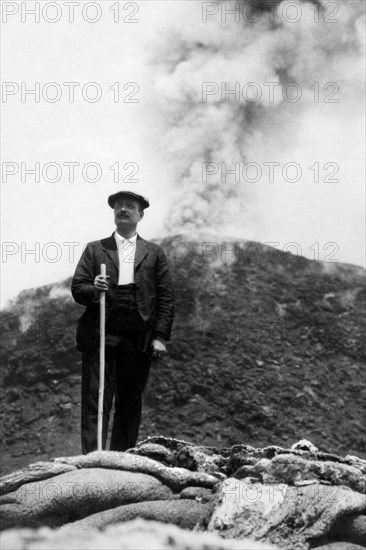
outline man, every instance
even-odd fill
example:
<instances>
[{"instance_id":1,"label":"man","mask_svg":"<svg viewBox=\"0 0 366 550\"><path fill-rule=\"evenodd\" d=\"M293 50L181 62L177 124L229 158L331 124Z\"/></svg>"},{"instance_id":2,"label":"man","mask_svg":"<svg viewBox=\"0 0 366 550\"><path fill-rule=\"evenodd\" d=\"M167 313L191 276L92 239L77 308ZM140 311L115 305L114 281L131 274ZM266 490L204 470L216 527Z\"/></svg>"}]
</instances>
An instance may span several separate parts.
<instances>
[{"instance_id":1,"label":"man","mask_svg":"<svg viewBox=\"0 0 366 550\"><path fill-rule=\"evenodd\" d=\"M98 392L99 388L99 299L101 291L106 293L105 385L103 415L102 446L105 450L109 418L114 394L115 398L115 410L110 449L123 451L136 445L140 422L142 394L146 384L152 359L161 358L166 352L166 343L170 338L174 312L174 295L168 266L164 252L158 245L143 239L136 233L137 224L143 218L145 209L149 207L149 200L131 191L121 191L108 197L108 205L114 209L115 232L110 237L88 244L77 266L72 283L72 294L77 303L87 306L79 322L77 333L77 349L82 352L82 420L81 433L83 454L97 449ZM100 274L101 263L106 264L106 278Z\"/></svg>"}]
</instances>

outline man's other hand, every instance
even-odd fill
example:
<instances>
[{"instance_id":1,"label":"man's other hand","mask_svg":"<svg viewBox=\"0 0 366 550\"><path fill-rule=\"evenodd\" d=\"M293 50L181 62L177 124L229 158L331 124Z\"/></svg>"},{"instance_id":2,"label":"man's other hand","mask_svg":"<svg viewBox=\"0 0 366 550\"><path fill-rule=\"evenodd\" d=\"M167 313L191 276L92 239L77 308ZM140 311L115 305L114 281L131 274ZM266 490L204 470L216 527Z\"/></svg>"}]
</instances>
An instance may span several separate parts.
<instances>
[{"instance_id":1,"label":"man's other hand","mask_svg":"<svg viewBox=\"0 0 366 550\"><path fill-rule=\"evenodd\" d=\"M159 359L165 355L166 355L167 351L166 345L161 340L157 339L153 339L151 346L152 350L152 359L154 360Z\"/></svg>"}]
</instances>

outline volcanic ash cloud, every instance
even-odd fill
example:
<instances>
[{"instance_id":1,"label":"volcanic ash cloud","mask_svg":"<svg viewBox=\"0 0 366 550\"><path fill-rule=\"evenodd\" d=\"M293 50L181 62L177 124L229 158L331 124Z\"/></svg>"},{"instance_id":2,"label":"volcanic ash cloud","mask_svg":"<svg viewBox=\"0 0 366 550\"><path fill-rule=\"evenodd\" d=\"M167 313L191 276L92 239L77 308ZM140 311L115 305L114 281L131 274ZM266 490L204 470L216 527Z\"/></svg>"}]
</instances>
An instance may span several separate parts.
<instances>
[{"instance_id":1,"label":"volcanic ash cloud","mask_svg":"<svg viewBox=\"0 0 366 550\"><path fill-rule=\"evenodd\" d=\"M282 226L293 224L294 230L300 233L315 224L325 233L336 226L341 215L353 227L360 222L358 205L362 198L362 168L356 160L362 145L360 115L363 111L363 1L338 2L337 23L325 22L331 16L320 6L319 12L314 11L315 2L301 2L297 3L301 11L301 19L294 24L285 20L286 2L279 3L270 11L263 9L263 3L257 3L263 10L255 24L242 15L238 23L233 16L223 23L221 11L203 21L203 2L176 2L171 13L161 18L161 28L150 57L155 69L154 108L165 123L165 133L162 146L165 153L164 160L172 165L174 195L166 226L170 230L192 231L225 228L228 232L233 228L264 238L274 225L280 234ZM320 167L331 161L337 162L343 170L338 187L314 187L312 171L308 168L318 161ZM281 169L274 173L274 180L264 162L298 163L305 172L297 185L284 184ZM244 179L242 169L248 163L257 163L263 171L260 181L253 184L252 173L248 170L249 182ZM262 94L258 100L254 94L256 87L244 88L249 83L256 83ZM228 90L234 90L236 84L240 94L221 94L222 86ZM240 175L224 173L224 169L232 170L239 165ZM240 2L248 15L253 2ZM291 102L297 89L301 89L301 100ZM226 9L235 8L237 2L225 2ZM323 102L328 97L338 102ZM335 83L335 87L323 88L330 83ZM322 216L326 202L327 216ZM294 82L297 87L285 87Z\"/></svg>"}]
</instances>

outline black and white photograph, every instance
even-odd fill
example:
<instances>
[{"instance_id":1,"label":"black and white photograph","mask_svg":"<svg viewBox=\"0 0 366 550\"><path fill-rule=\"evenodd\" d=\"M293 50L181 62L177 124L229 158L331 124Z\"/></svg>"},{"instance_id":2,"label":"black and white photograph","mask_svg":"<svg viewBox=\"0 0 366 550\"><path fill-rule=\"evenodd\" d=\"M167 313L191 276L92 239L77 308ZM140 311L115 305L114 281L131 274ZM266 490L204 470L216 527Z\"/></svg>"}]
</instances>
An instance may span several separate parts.
<instances>
[{"instance_id":1,"label":"black and white photograph","mask_svg":"<svg viewBox=\"0 0 366 550\"><path fill-rule=\"evenodd\" d=\"M2 550L365 550L366 528L365 85L366 0L70 0L1 1L1 338L0 537Z\"/></svg>"}]
</instances>

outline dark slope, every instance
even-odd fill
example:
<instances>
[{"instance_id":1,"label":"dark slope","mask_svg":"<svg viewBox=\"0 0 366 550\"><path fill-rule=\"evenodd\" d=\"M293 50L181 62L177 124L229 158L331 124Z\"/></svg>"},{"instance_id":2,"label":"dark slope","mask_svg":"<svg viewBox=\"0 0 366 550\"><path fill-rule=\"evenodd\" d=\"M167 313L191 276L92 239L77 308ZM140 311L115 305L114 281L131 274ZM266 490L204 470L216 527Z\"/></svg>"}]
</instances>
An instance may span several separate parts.
<instances>
[{"instance_id":1,"label":"dark slope","mask_svg":"<svg viewBox=\"0 0 366 550\"><path fill-rule=\"evenodd\" d=\"M244 442L256 446L293 443L302 437L331 452L366 455L365 420L365 271L359 267L342 264L314 262L255 243L239 242L233 255L233 241L220 246L222 239L211 245L212 237L195 242L179 235L161 242L170 261L177 297L177 313L169 359L153 365L147 391L140 438L160 433L208 445L221 446ZM33 460L80 452L79 435L80 354L74 350L75 324L83 308L74 304L67 291L69 281L22 292L12 306L2 313L2 471L10 471Z\"/></svg>"}]
</instances>

